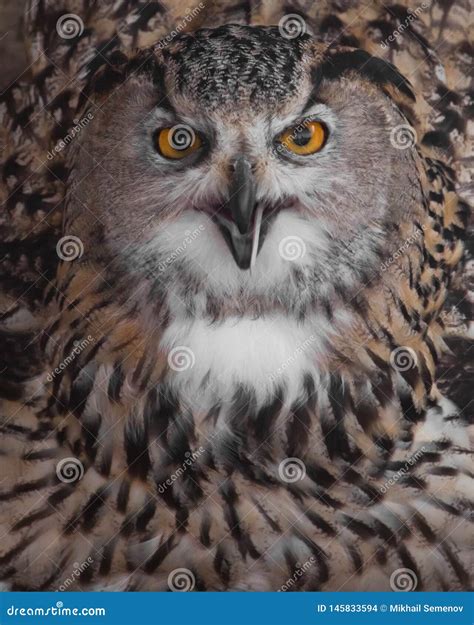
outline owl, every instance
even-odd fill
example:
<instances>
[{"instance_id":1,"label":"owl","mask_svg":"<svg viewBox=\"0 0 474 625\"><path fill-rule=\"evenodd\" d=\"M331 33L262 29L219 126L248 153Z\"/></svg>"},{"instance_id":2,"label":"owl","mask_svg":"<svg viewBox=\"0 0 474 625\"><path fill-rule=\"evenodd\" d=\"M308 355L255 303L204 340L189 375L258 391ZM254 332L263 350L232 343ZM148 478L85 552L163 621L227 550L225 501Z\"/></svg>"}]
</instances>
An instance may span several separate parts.
<instances>
[{"instance_id":1,"label":"owl","mask_svg":"<svg viewBox=\"0 0 474 625\"><path fill-rule=\"evenodd\" d=\"M463 248L469 205L469 53L466 3L403 3L388 8L378 1L366 6L356 0L313 2L190 3L186 11L175 3L46 1L29 5L24 19L32 68L2 95L2 358L1 406L0 573L6 587L15 590L284 591L465 590L469 588L471 466L468 411L443 395L452 365L436 370L447 349L444 337L451 305L464 312ZM470 367L467 348L461 378Z\"/></svg>"}]
</instances>

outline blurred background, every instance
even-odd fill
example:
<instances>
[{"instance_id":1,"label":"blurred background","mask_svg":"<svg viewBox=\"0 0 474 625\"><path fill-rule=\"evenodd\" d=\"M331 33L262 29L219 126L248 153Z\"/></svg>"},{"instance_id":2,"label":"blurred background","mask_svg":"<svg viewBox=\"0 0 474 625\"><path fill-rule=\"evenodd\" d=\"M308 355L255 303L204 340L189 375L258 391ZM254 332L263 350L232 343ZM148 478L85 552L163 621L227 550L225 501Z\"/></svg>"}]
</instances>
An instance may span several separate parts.
<instances>
[{"instance_id":1,"label":"blurred background","mask_svg":"<svg viewBox=\"0 0 474 625\"><path fill-rule=\"evenodd\" d=\"M21 32L21 22L25 0L0 0L0 57L1 61L0 72L0 90L2 91L26 69L27 65Z\"/></svg>"}]
</instances>

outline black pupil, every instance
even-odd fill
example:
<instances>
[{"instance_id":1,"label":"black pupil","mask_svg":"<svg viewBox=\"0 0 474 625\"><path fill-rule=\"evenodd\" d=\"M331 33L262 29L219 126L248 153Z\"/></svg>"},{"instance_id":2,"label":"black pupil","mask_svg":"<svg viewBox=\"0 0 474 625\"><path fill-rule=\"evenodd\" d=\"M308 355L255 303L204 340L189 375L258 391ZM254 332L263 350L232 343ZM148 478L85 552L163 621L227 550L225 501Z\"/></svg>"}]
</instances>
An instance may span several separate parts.
<instances>
[{"instance_id":1,"label":"black pupil","mask_svg":"<svg viewBox=\"0 0 474 625\"><path fill-rule=\"evenodd\" d=\"M311 139L312 135L312 133L311 129L307 128L303 128L303 129L297 131L294 135L293 140L295 144L301 147L307 145Z\"/></svg>"}]
</instances>

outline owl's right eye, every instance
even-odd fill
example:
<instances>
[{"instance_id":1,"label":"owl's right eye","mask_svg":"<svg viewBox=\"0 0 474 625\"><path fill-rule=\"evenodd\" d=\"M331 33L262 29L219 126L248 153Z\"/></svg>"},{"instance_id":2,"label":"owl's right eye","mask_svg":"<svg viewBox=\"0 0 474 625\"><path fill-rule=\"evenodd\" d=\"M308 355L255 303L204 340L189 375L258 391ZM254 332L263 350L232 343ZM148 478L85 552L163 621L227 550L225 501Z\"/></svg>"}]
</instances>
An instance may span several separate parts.
<instances>
[{"instance_id":1,"label":"owl's right eye","mask_svg":"<svg viewBox=\"0 0 474 625\"><path fill-rule=\"evenodd\" d=\"M279 136L278 141L279 145L289 152L302 156L312 155L321 150L324 146L328 137L327 127L321 122L314 120L305 120L297 125L287 129Z\"/></svg>"},{"instance_id":2,"label":"owl's right eye","mask_svg":"<svg viewBox=\"0 0 474 625\"><path fill-rule=\"evenodd\" d=\"M163 128L157 131L155 135L155 146L157 150L164 158L174 160L180 160L191 154L200 148L202 144L201 138L190 126L181 124L168 128Z\"/></svg>"}]
</instances>

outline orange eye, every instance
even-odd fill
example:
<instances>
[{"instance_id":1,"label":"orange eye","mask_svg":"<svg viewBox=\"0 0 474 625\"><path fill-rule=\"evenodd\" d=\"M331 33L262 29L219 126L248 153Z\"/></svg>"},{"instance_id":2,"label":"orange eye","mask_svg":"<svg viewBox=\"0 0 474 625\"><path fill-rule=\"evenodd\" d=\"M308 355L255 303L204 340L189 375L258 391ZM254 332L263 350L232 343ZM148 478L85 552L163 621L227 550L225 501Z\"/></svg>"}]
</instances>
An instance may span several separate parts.
<instances>
[{"instance_id":1,"label":"orange eye","mask_svg":"<svg viewBox=\"0 0 474 625\"><path fill-rule=\"evenodd\" d=\"M156 146L160 154L166 158L176 160L182 159L194 152L201 147L202 143L200 138L191 127L183 124L179 124L170 128L164 128L158 131L156 139Z\"/></svg>"},{"instance_id":2,"label":"orange eye","mask_svg":"<svg viewBox=\"0 0 474 625\"><path fill-rule=\"evenodd\" d=\"M299 155L310 155L316 153L324 146L327 136L327 129L323 124L317 121L304 121L288 129L281 134L278 139L279 144L289 151Z\"/></svg>"}]
</instances>

